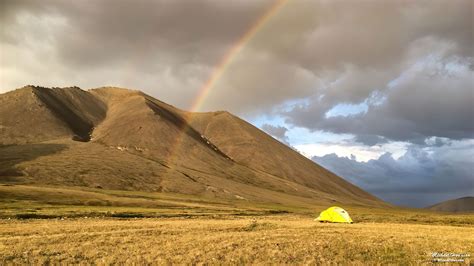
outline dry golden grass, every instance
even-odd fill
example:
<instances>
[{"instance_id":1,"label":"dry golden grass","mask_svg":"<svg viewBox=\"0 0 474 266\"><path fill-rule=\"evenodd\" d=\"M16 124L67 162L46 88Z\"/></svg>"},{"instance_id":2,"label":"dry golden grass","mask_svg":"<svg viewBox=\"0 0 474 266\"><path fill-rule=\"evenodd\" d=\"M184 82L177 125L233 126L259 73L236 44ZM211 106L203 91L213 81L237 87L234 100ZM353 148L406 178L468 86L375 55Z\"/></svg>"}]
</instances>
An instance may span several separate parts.
<instances>
[{"instance_id":1,"label":"dry golden grass","mask_svg":"<svg viewBox=\"0 0 474 266\"><path fill-rule=\"evenodd\" d=\"M431 261L430 252L474 253L474 215L437 213L432 211L392 208L369 208L361 206L343 205L357 223L352 225L332 224L320 224L313 221L314 215L328 206L316 205L305 207L241 201L237 200L229 201L178 194L107 190L76 187L41 187L21 185L10 186L0 186L0 220L0 264L19 263L124 263L172 263L181 264L206 263L210 264L281 263L314 264L351 262L360 264L375 263L415 264ZM145 219L117 219L113 217L150 217ZM26 218L49 218L42 220Z\"/></svg>"},{"instance_id":2,"label":"dry golden grass","mask_svg":"<svg viewBox=\"0 0 474 266\"><path fill-rule=\"evenodd\" d=\"M92 263L107 264L111 263L194 264L230 264L259 263L315 264L340 263L365 264L370 263L417 264L432 261L431 252L474 253L474 227L467 226L459 227L454 226L388 223L324 224L317 223L306 217L291 215L281 215L250 218L205 219L131 219L127 220L105 219L26 220L0 220L0 264L23 263ZM469 258L464 263L469 264Z\"/></svg>"}]
</instances>

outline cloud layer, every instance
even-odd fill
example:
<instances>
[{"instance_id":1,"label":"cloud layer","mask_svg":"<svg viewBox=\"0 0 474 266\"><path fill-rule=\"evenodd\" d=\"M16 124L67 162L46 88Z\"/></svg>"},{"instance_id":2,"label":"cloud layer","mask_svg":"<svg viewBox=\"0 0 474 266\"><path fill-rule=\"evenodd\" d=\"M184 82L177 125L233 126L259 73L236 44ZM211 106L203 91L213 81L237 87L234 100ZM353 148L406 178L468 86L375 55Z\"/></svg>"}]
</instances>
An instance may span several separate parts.
<instances>
[{"instance_id":1,"label":"cloud layer","mask_svg":"<svg viewBox=\"0 0 474 266\"><path fill-rule=\"evenodd\" d=\"M261 126L261 129L265 131L268 134L285 143L285 144L289 144L289 140L288 136L286 136L288 129L282 126L274 126L269 124L265 124Z\"/></svg>"},{"instance_id":2,"label":"cloud layer","mask_svg":"<svg viewBox=\"0 0 474 266\"><path fill-rule=\"evenodd\" d=\"M271 5L272 1L251 1L225 2L212 0L152 1L141 0L137 1L119 0L67 2L55 0L38 1L6 0L1 3L1 48L8 56L2 56L2 91L33 82L60 85L71 81L82 87L100 86L108 84L128 86L141 89L183 107L187 106L223 55ZM290 1L254 36L228 68L205 103L204 109L227 109L242 113L267 110L290 99L324 95L323 103L313 103L321 107L309 109L323 113L338 102L360 102L369 97L373 91L384 88L389 81L395 79L409 64L428 54L444 49L443 56L473 57L471 0L441 1L366 1L362 2L344 1L306 1Z\"/></svg>"},{"instance_id":3,"label":"cloud layer","mask_svg":"<svg viewBox=\"0 0 474 266\"><path fill-rule=\"evenodd\" d=\"M440 1L322 1L290 1L257 32L228 66L202 105L203 110L223 109L246 115L275 111L280 106L286 106L280 114L286 118L288 124L315 130L355 134L362 143L372 144L389 140L420 142L432 136L460 139L473 137L474 128L471 116L474 111L473 78L474 53L472 16L473 2L468 0ZM215 66L226 52L271 5L272 1L242 1L227 3L212 0L152 1L84 1L71 3L57 0L47 0L41 4L36 1L6 0L1 3L1 40L0 89L4 91L32 83L53 86L77 85L85 88L112 85L141 89L163 100L184 108L189 107ZM329 110L342 103L367 105L367 112L347 117L325 117ZM285 105L291 100L305 99L304 105Z\"/></svg>"},{"instance_id":4,"label":"cloud layer","mask_svg":"<svg viewBox=\"0 0 474 266\"><path fill-rule=\"evenodd\" d=\"M414 145L400 158L394 159L389 152L377 159L366 162L357 162L355 158L339 157L333 153L319 157L313 157L313 160L337 174L342 176L389 202L404 206L425 207L446 200L467 196L472 196L474 192L474 141L465 141L463 142L454 142L441 147L431 146L427 148Z\"/></svg>"}]
</instances>

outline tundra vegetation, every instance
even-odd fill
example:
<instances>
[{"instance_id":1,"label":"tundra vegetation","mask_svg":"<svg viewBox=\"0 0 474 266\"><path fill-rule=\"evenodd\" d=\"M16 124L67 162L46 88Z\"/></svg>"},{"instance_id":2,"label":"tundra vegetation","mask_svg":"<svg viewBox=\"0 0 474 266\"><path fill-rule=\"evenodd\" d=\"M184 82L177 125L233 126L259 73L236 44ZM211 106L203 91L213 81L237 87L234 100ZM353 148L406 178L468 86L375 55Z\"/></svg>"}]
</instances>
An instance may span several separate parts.
<instances>
[{"instance_id":1,"label":"tundra vegetation","mask_svg":"<svg viewBox=\"0 0 474 266\"><path fill-rule=\"evenodd\" d=\"M474 214L451 214L423 210L392 208L370 208L362 206L344 206L356 223L352 224L331 224L314 222L315 215L327 206L316 206L308 207L286 206L269 203L252 203L239 200L227 200L202 198L168 193L121 191L75 187L44 187L21 185L2 185L0 191L0 263L40 264L49 263L168 263L185 264L258 263L352 263L357 264L378 263L413 264L433 262L432 253L474 254ZM463 257L465 263L470 264L471 257Z\"/></svg>"}]
</instances>

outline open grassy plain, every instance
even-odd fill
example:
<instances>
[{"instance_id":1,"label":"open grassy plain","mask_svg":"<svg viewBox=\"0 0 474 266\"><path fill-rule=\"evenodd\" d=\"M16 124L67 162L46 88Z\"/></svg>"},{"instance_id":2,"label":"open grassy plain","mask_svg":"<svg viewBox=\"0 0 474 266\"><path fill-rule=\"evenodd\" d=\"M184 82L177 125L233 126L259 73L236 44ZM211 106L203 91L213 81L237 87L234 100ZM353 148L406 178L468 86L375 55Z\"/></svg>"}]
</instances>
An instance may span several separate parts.
<instances>
[{"instance_id":1,"label":"open grassy plain","mask_svg":"<svg viewBox=\"0 0 474 266\"><path fill-rule=\"evenodd\" d=\"M219 264L272 263L303 264L350 263L357 264L380 263L409 264L432 263L432 252L474 255L474 214L449 214L423 210L392 208L371 208L360 206L341 206L349 211L356 224L323 224L313 221L315 214L329 206L286 206L270 203L252 203L240 200L229 201L178 194L109 190L78 187L31 186L25 185L0 185L0 264L18 263L22 264L69 263L132 263ZM462 258L469 265L471 258ZM440 259L460 259L451 257Z\"/></svg>"},{"instance_id":2,"label":"open grassy plain","mask_svg":"<svg viewBox=\"0 0 474 266\"><path fill-rule=\"evenodd\" d=\"M322 224L314 222L310 217L290 215L273 215L275 216L208 218L187 219L179 218L121 219L87 218L43 220L0 220L0 264L17 263L39 264L52 263L94 263L103 264L116 263L139 264L150 263L163 264L168 263L205 264L286 263L309 264L344 263L363 264L372 263L415 264L432 262L432 252L440 252L470 254L474 251L474 228L470 226L458 226L409 224L388 222L380 223L365 222L353 224ZM464 263L469 264L469 258L465 258Z\"/></svg>"}]
</instances>

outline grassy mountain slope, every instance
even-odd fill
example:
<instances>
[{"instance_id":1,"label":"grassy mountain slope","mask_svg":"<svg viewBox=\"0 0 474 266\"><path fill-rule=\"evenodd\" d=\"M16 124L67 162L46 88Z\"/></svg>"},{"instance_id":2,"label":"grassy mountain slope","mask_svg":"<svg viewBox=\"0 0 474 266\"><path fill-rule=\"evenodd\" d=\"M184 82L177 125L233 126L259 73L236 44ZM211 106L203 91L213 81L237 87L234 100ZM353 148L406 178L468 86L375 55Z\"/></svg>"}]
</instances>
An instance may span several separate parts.
<instances>
[{"instance_id":1,"label":"grassy mountain slope","mask_svg":"<svg viewBox=\"0 0 474 266\"><path fill-rule=\"evenodd\" d=\"M474 197L463 197L461 198L455 199L442 202L428 207L428 209L436 211L451 212L474 212Z\"/></svg>"},{"instance_id":2,"label":"grassy mountain slope","mask_svg":"<svg viewBox=\"0 0 474 266\"><path fill-rule=\"evenodd\" d=\"M371 195L334 174L281 143L252 125L233 115L227 112L214 112L216 113L198 114L192 115L191 124L199 130L228 155L236 161L250 168L258 170L317 190L338 195L347 195L355 198L370 198L376 200Z\"/></svg>"},{"instance_id":3,"label":"grassy mountain slope","mask_svg":"<svg viewBox=\"0 0 474 266\"><path fill-rule=\"evenodd\" d=\"M78 186L105 189L178 193L212 198L300 205L314 202L339 203L374 206L385 205L381 201L307 159L246 122L226 112L189 114L137 91L113 88L102 88L86 91L76 88L50 89L38 87L26 87L0 96L0 182L62 186Z\"/></svg>"}]
</instances>

